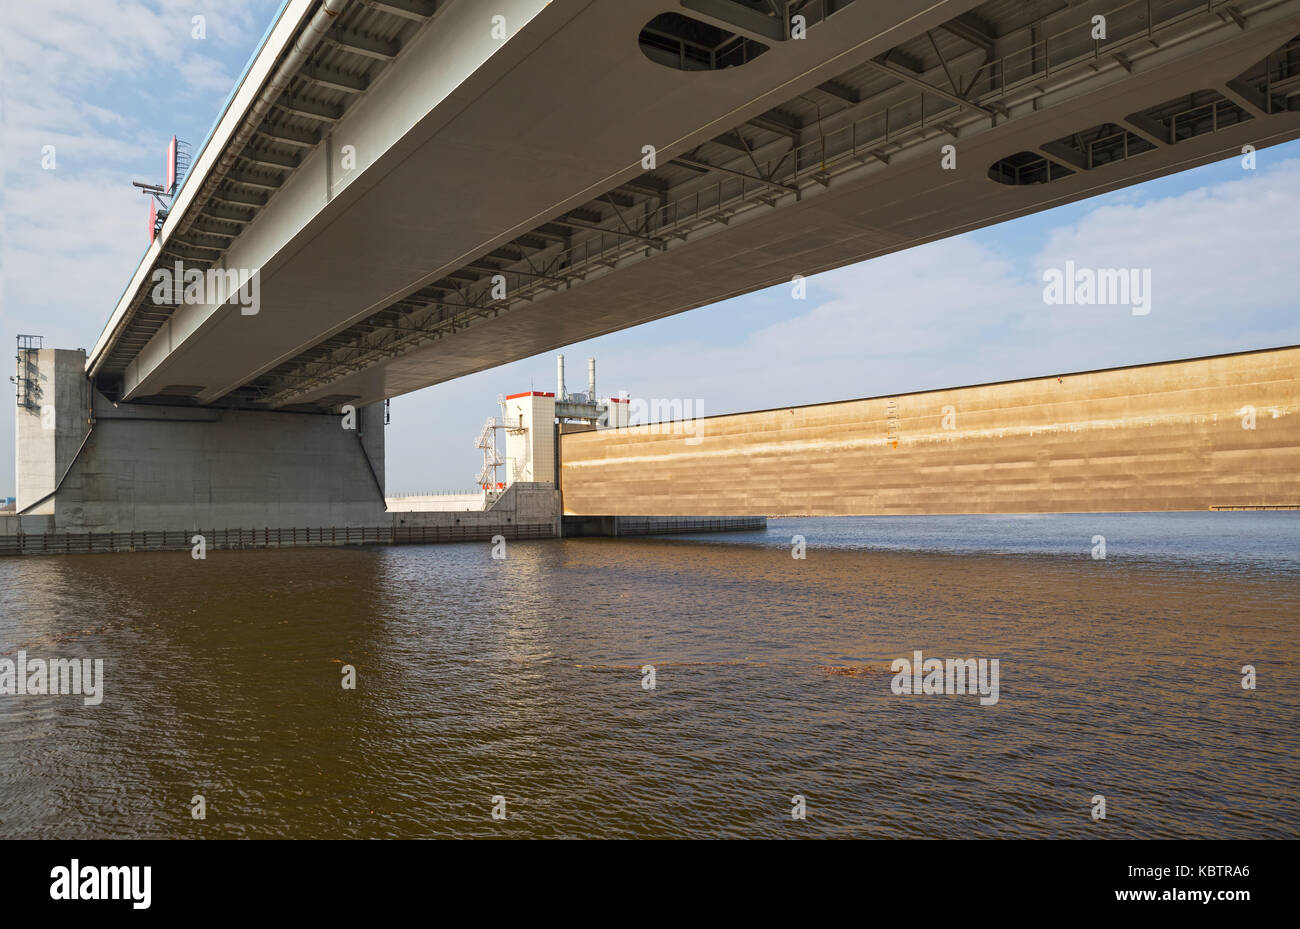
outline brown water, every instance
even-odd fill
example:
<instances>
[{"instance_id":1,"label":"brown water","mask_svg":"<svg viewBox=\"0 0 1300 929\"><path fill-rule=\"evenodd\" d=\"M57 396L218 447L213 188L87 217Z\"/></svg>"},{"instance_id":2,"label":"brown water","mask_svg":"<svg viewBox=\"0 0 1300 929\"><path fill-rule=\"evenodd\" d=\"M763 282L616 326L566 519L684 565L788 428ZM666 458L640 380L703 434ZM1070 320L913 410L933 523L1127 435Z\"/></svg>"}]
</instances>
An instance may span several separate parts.
<instances>
[{"instance_id":1,"label":"brown water","mask_svg":"<svg viewBox=\"0 0 1300 929\"><path fill-rule=\"evenodd\" d=\"M818 548L812 519L733 539L510 542L506 561L491 560L489 544L213 552L201 563L182 553L17 558L0 561L0 653L104 658L106 685L99 707L72 696L0 696L0 837L820 836L1064 836L1293 837L1300 833L1300 575L1287 560L1090 559L1087 554L881 550L840 543ZM927 656L1000 659L1000 702L985 708L973 696L895 696L887 664L920 648ZM790 558L789 536L809 534L808 559ZM1300 538L1300 520L1280 524L1282 549ZM1241 666L1258 668L1259 690L1241 689ZM807 820L791 821L791 795L807 797ZM1106 795L1107 821L1090 820L1093 795ZM640 666L656 665L657 689L642 690ZM357 690L340 687L342 665L356 666ZM190 817L194 794L207 798L207 820ZM491 819L494 795L505 796L508 819Z\"/></svg>"}]
</instances>

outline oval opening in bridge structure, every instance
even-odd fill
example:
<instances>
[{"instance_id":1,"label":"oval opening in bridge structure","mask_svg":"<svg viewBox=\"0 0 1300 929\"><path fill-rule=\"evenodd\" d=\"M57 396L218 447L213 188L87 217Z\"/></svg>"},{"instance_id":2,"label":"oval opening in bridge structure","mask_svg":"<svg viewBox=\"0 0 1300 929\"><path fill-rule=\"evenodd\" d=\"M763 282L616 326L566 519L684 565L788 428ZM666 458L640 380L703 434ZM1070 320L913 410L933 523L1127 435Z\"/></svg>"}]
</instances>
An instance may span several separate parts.
<instances>
[{"instance_id":1,"label":"oval opening in bridge structure","mask_svg":"<svg viewBox=\"0 0 1300 929\"><path fill-rule=\"evenodd\" d=\"M685 71L704 71L717 70L744 65L768 50L768 46L755 40L676 12L667 12L654 17L642 30L639 37L639 44L643 54L652 61L663 66Z\"/></svg>"},{"instance_id":2,"label":"oval opening in bridge structure","mask_svg":"<svg viewBox=\"0 0 1300 929\"><path fill-rule=\"evenodd\" d=\"M1047 183L1074 174L1075 172L1034 152L1024 151L1007 157L993 164L988 171L989 178L999 183L1012 186Z\"/></svg>"}]
</instances>

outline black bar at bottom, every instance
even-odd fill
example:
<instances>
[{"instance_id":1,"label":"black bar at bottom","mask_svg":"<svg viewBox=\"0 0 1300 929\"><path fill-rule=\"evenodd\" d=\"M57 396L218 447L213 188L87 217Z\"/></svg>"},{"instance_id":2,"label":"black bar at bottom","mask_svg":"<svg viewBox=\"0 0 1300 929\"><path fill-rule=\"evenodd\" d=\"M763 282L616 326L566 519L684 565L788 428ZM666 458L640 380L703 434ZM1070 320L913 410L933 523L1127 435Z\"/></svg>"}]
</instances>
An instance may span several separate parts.
<instances>
[{"instance_id":1,"label":"black bar at bottom","mask_svg":"<svg viewBox=\"0 0 1300 929\"><path fill-rule=\"evenodd\" d=\"M550 912L622 914L636 922L722 905L731 923L741 912L778 905L825 919L847 910L873 922L894 919L967 923L1018 913L1024 918L1125 910L1182 920L1197 911L1228 922L1262 905L1279 908L1291 900L1281 887L1293 846L1279 842L1213 841L989 841L733 842L651 842L551 843L544 850L527 841L441 843L404 841L12 841L0 843L6 917L31 911L85 918L116 911L127 918L200 912L212 916L400 913L423 901L478 906L485 915L507 905L538 906ZM115 885L121 899L87 900L82 890ZM81 879L75 901L63 877L74 860ZM133 872L114 871L104 885L102 867L141 869ZM148 867L148 907L144 903L144 867Z\"/></svg>"}]
</instances>

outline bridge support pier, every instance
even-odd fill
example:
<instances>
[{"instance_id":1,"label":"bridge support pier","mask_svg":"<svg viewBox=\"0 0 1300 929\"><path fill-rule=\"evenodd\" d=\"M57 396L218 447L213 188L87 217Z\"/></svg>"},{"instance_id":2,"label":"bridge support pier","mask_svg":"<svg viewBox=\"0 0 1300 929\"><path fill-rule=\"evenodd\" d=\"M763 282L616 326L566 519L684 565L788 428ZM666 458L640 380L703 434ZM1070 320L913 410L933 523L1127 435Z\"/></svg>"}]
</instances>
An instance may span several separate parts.
<instances>
[{"instance_id":1,"label":"bridge support pier","mask_svg":"<svg viewBox=\"0 0 1300 929\"><path fill-rule=\"evenodd\" d=\"M356 409L355 423L339 415L223 409L151 404L113 404L97 392L85 376L85 352L43 349L20 352L19 371L31 388L19 391L16 419L17 512L21 516L45 516L49 531L99 532L310 527L372 527L389 523L384 504L384 431L382 403Z\"/></svg>"}]
</instances>

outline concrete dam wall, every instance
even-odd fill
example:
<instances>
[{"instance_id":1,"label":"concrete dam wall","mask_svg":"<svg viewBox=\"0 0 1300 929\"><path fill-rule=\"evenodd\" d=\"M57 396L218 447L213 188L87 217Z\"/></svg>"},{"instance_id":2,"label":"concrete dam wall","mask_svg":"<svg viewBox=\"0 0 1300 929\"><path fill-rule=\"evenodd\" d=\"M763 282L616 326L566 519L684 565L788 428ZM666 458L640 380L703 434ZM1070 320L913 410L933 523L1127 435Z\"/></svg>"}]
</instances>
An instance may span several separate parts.
<instances>
[{"instance_id":1,"label":"concrete dam wall","mask_svg":"<svg viewBox=\"0 0 1300 929\"><path fill-rule=\"evenodd\" d=\"M654 424L563 435L561 485L565 515L871 515L1204 510L1210 508L1300 507L1300 346L908 394L704 418L682 426Z\"/></svg>"}]
</instances>

